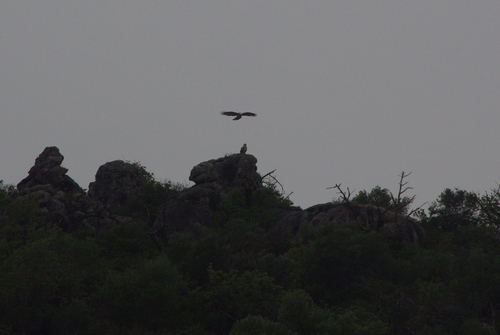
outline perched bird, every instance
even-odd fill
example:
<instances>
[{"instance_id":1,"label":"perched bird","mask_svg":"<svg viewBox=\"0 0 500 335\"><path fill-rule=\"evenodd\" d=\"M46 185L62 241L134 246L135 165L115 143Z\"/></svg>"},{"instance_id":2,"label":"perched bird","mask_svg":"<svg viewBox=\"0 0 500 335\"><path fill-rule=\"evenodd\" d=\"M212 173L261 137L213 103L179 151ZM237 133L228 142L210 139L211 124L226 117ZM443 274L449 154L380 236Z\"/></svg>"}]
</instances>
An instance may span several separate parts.
<instances>
[{"instance_id":1,"label":"perched bird","mask_svg":"<svg viewBox=\"0 0 500 335\"><path fill-rule=\"evenodd\" d=\"M242 118L242 116L250 116L255 117L257 114L250 112L242 112L226 111L222 111L221 114L223 115L230 116L234 116L236 117L232 120L238 120Z\"/></svg>"},{"instance_id":2,"label":"perched bird","mask_svg":"<svg viewBox=\"0 0 500 335\"><path fill-rule=\"evenodd\" d=\"M241 148L240 150L240 154L242 154L242 155L246 153L247 149L247 146L245 142L244 144Z\"/></svg>"}]
</instances>

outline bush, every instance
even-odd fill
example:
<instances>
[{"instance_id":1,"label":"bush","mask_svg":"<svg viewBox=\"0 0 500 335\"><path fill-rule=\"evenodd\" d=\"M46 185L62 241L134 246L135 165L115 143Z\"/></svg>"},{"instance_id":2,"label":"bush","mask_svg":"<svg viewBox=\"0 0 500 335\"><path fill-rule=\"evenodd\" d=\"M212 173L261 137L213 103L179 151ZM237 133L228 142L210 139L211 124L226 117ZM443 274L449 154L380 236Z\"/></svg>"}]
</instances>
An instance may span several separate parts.
<instances>
[{"instance_id":1,"label":"bush","mask_svg":"<svg viewBox=\"0 0 500 335\"><path fill-rule=\"evenodd\" d=\"M105 283L100 290L100 296L105 314L114 324L127 329L141 329L145 331L153 331L182 329L189 321L187 284L183 281L182 277L166 256L162 255L155 259L149 260L138 266L129 268L123 271L109 271L106 277Z\"/></svg>"}]
</instances>

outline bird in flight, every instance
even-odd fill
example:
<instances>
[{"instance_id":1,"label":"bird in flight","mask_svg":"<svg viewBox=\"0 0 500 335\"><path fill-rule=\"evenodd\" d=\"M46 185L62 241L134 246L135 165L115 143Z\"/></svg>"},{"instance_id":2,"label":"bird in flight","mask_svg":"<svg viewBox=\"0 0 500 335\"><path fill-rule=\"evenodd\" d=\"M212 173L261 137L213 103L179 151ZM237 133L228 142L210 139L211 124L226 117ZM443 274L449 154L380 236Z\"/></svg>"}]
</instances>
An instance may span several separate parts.
<instances>
[{"instance_id":1,"label":"bird in flight","mask_svg":"<svg viewBox=\"0 0 500 335\"><path fill-rule=\"evenodd\" d=\"M242 112L226 111L222 111L221 114L223 115L230 116L234 116L236 117L232 120L238 120L242 118L242 116L250 116L254 117L258 114L256 114L252 112Z\"/></svg>"}]
</instances>

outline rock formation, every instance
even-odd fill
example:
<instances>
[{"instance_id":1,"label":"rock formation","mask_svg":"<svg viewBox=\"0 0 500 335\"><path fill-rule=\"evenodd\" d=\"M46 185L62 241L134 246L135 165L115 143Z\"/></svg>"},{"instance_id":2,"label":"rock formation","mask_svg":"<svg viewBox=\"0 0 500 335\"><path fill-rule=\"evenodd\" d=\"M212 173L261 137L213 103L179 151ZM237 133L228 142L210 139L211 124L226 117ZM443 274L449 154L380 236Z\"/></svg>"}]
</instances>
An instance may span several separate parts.
<instances>
[{"instance_id":1,"label":"rock formation","mask_svg":"<svg viewBox=\"0 0 500 335\"><path fill-rule=\"evenodd\" d=\"M144 181L141 175L141 168L137 165L120 160L116 160L100 166L95 176L95 182L90 182L89 187L88 194L90 198L103 204L107 211L114 213L121 207L127 204L128 199L137 194Z\"/></svg>"},{"instance_id":2,"label":"rock formation","mask_svg":"<svg viewBox=\"0 0 500 335\"><path fill-rule=\"evenodd\" d=\"M17 185L17 192L11 195L14 198L20 200L27 197L35 201L46 223L59 226L66 231L71 231L82 225L94 231L99 228L104 226L108 226L114 222L105 210L101 203L93 200L87 196L83 190L73 179L66 175L67 169L62 167L61 164L64 158L60 153L58 147L47 147L38 157L35 161L35 165L29 170L28 176Z\"/></svg>"},{"instance_id":3,"label":"rock formation","mask_svg":"<svg viewBox=\"0 0 500 335\"><path fill-rule=\"evenodd\" d=\"M17 188L20 192L36 185L50 185L55 189L67 192L81 190L78 184L65 173L69 170L60 166L65 157L58 151L60 150L56 147L46 147L42 153L38 157L35 161L35 165L28 171L28 176L19 183L18 183Z\"/></svg>"},{"instance_id":4,"label":"rock formation","mask_svg":"<svg viewBox=\"0 0 500 335\"><path fill-rule=\"evenodd\" d=\"M363 205L353 202L336 204L332 203L318 204L304 210L297 208L291 210L283 214L274 229L274 234L277 236L289 234L298 235L301 224L306 224L312 228L317 228L328 222L336 222L340 224L351 222L356 222L360 228L366 231L373 230L386 233L394 239L408 241L417 244L424 238L424 230L413 220L405 216L401 216L384 208L371 205Z\"/></svg>"},{"instance_id":5,"label":"rock formation","mask_svg":"<svg viewBox=\"0 0 500 335\"><path fill-rule=\"evenodd\" d=\"M35 201L46 223L58 225L66 231L71 231L82 225L96 231L100 228L127 219L119 216L120 208L127 206L131 197L140 196L141 188L146 181L143 170L139 165L117 160L102 165L97 171L95 182L90 183L88 196L73 179L66 175L68 170L60 166L64 158L56 147L47 147L35 161L35 165L29 171L28 176L17 185L17 191L10 195L15 198L29 197ZM151 235L166 240L171 232L191 229L195 224L210 225L213 214L232 188L238 188L244 191L247 206L252 206L252 198L254 191L262 187L262 178L257 171L257 160L253 155L243 154L234 154L200 163L192 168L189 179L196 184L184 190L159 207L156 215L151 215L148 222ZM276 224L263 236L266 240L275 241L300 234L300 229L304 224L314 229L330 222L344 223L356 222L360 228L367 231L372 230L387 233L390 238L418 243L422 240L424 233L421 227L411 219L380 207L349 202L336 204L330 203L316 205L304 210L298 207L276 209Z\"/></svg>"},{"instance_id":6,"label":"rock formation","mask_svg":"<svg viewBox=\"0 0 500 335\"><path fill-rule=\"evenodd\" d=\"M262 179L256 168L257 159L251 155L244 155L235 154L201 163L191 169L189 180L193 181L195 185L180 192L177 198L170 201L159 208L157 215L150 219L151 232L155 234L167 234L172 231L188 229L196 223L206 225L210 224L212 213L216 210L218 205L227 195L228 189L238 187L243 189L247 197L247 203L251 205L251 194L256 189L262 187Z\"/></svg>"},{"instance_id":7,"label":"rock formation","mask_svg":"<svg viewBox=\"0 0 500 335\"><path fill-rule=\"evenodd\" d=\"M257 172L256 164L257 160L253 155L231 155L226 157L200 163L192 169L189 179L195 182L195 185L181 192L176 199L170 201L160 207L157 214L150 219L151 233L167 239L171 232L193 228L193 224L210 225L212 213L217 210L217 206L226 196L228 189L238 187L244 189L247 196L247 204L251 206L251 196L253 191L262 186L262 178ZM337 204L329 203L316 205L303 210L299 207L292 207L286 210L278 210L276 225L268 233L267 240L279 240L291 235L299 236L301 224L306 224L313 229L321 226L329 222L336 222L340 224L355 222L365 231L374 230L387 233L391 238L418 243L422 240L424 233L422 228L411 219L376 206L358 204L351 202Z\"/></svg>"}]
</instances>

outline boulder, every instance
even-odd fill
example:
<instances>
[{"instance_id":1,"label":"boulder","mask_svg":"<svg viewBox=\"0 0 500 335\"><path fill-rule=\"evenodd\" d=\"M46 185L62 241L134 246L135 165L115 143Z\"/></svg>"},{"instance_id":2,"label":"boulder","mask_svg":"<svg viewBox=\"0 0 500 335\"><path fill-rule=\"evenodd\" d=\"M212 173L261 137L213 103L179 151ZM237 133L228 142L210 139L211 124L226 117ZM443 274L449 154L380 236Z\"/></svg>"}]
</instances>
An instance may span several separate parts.
<instances>
[{"instance_id":1,"label":"boulder","mask_svg":"<svg viewBox=\"0 0 500 335\"><path fill-rule=\"evenodd\" d=\"M58 151L60 150L56 147L46 147L40 155L36 158L34 166L28 171L28 176L21 181L17 186L18 191L22 193L25 190L37 185L50 185L55 189L66 192L81 191L80 187L73 179L66 175L68 169L61 167L61 164L65 157Z\"/></svg>"},{"instance_id":2,"label":"boulder","mask_svg":"<svg viewBox=\"0 0 500 335\"><path fill-rule=\"evenodd\" d=\"M305 224L312 228L317 228L329 222L336 222L340 224L351 222L356 222L360 228L367 231L374 230L387 233L391 237L398 240L403 240L417 244L422 241L424 234L423 229L415 221L408 217L399 215L391 211L384 208L371 205L363 205L352 202L347 203L328 203L315 205L304 210L296 207L287 212L283 213L272 233L276 236L289 234L296 235L300 234L300 225Z\"/></svg>"},{"instance_id":3,"label":"boulder","mask_svg":"<svg viewBox=\"0 0 500 335\"><path fill-rule=\"evenodd\" d=\"M218 205L226 196L229 189L235 187L242 188L247 196L247 205L251 206L251 196L254 190L262 186L262 177L258 174L256 164L257 160L253 155L236 154L200 163L193 168L189 178L195 185L180 192L178 196L160 207L156 215L151 216L148 224L151 228L150 233L168 241L168 236L171 232L191 229L195 224L210 225L212 213L217 210ZM349 202L336 204L332 203L319 204L303 210L299 207L291 207L287 209L276 209L277 224L267 232L265 239L275 241L285 240L290 235L299 236L301 226L305 224L314 229L320 227L329 222L336 222L340 224L356 221L360 228L367 231L374 230L387 233L389 237L419 244L423 237L423 229L411 219L380 207Z\"/></svg>"},{"instance_id":4,"label":"boulder","mask_svg":"<svg viewBox=\"0 0 500 335\"><path fill-rule=\"evenodd\" d=\"M242 188L247 196L247 200L250 205L252 192L262 186L261 176L257 171L257 160L253 155L239 154L234 154L197 164L191 171L189 179L196 184L180 192L176 198L170 200L159 208L158 212L150 218L149 223L151 234L160 235L164 238L173 231L178 231L192 228L195 224L210 225L212 214L217 208L219 204L227 195L228 189L237 187Z\"/></svg>"},{"instance_id":5,"label":"boulder","mask_svg":"<svg viewBox=\"0 0 500 335\"><path fill-rule=\"evenodd\" d=\"M114 221L110 217L108 213L104 208L102 204L89 198L80 187L73 179L66 175L67 169L60 166L64 158L60 153L58 147L46 147L35 161L35 165L29 170L28 176L17 185L17 192L12 192L12 198L20 200L24 198L29 198L36 202L40 213L44 218L46 224L56 225L60 227L65 231L71 231L83 225L95 233L98 228L111 225Z\"/></svg>"},{"instance_id":6,"label":"boulder","mask_svg":"<svg viewBox=\"0 0 500 335\"><path fill-rule=\"evenodd\" d=\"M213 182L215 182L224 188L233 187L244 187L244 188L261 185L261 177L257 172L257 159L252 155L233 154L217 159L207 161L199 164L192 169L188 179L198 185Z\"/></svg>"},{"instance_id":7,"label":"boulder","mask_svg":"<svg viewBox=\"0 0 500 335\"><path fill-rule=\"evenodd\" d=\"M103 204L105 209L112 213L116 213L120 207L124 206L131 197L137 194L144 182L141 169L138 165L118 160L116 160L100 166L95 176L95 181L89 184L88 197Z\"/></svg>"},{"instance_id":8,"label":"boulder","mask_svg":"<svg viewBox=\"0 0 500 335\"><path fill-rule=\"evenodd\" d=\"M87 195L72 178L66 175L68 169L61 167L64 158L57 147L47 147L37 158L27 177L18 184L16 192L9 192L14 199L28 197L36 203L46 223L58 225L67 232L83 225L96 232L100 228L131 219L119 216L120 210L133 197L138 196L146 181L143 168L139 165L117 160L102 165L97 171L95 181L89 184L89 190ZM245 193L247 206L252 206L252 197L255 190L262 187L262 178L257 171L257 158L244 152L202 162L191 169L189 179L196 184L179 192L177 196L170 199L159 208L156 215L151 215L148 222L152 236L167 240L172 232L190 229L196 225L210 225L213 214L232 188L238 188ZM329 222L345 223L356 222L361 229L368 231L373 230L386 233L391 238L417 243L421 242L425 231L414 220L377 206L356 204L355 202L318 204L303 210L299 207L275 208L277 220L275 225L268 230L264 238L269 241L285 241L288 235L299 236L303 224L315 229Z\"/></svg>"}]
</instances>

